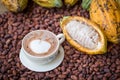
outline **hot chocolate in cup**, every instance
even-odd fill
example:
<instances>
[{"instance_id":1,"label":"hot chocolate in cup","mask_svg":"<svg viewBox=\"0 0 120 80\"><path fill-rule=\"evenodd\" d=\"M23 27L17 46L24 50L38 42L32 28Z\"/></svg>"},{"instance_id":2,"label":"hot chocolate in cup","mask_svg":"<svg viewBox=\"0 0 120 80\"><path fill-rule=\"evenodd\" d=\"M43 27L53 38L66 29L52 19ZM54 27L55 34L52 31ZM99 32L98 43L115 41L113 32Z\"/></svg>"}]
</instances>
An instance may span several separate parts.
<instances>
[{"instance_id":1,"label":"hot chocolate in cup","mask_svg":"<svg viewBox=\"0 0 120 80\"><path fill-rule=\"evenodd\" d=\"M57 56L60 44L63 43L63 42L65 39L64 35L62 33L57 35L56 35L53 33L47 30L36 30L34 31L33 31L29 33L23 38L22 43L22 49L24 52L26 56L30 61L41 64L45 64L50 62Z\"/></svg>"}]
</instances>

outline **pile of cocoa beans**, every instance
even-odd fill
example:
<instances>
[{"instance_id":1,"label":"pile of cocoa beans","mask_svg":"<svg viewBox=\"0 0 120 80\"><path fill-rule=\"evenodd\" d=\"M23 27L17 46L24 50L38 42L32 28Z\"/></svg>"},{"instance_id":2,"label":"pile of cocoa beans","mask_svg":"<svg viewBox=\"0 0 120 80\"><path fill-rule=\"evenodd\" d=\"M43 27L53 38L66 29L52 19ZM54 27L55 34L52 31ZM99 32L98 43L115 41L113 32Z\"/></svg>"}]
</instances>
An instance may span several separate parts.
<instances>
[{"instance_id":1,"label":"pile of cocoa beans","mask_svg":"<svg viewBox=\"0 0 120 80\"><path fill-rule=\"evenodd\" d=\"M80 5L80 3L79 3L74 6L69 8L64 7L60 8L53 8L51 9L43 8L35 4L30 5L24 12L20 13L15 13L7 12L3 14L0 15L0 80L120 80L120 44L116 45L114 44L108 43L108 51L106 54L100 55L88 55L82 52L80 52L75 49L66 41L62 44L63 47L65 52L65 56L63 61L60 66L59 66L55 69L51 71L45 72L37 72L31 71L22 65L19 58L19 55L21 47L21 41L24 36L31 31L36 30L45 29L43 30L48 30L54 32L57 36L57 34L62 33L62 31L60 27L60 20L61 20L63 16L73 16L71 15L82 16L88 18L89 18L89 16L88 12L82 9Z\"/></svg>"}]
</instances>

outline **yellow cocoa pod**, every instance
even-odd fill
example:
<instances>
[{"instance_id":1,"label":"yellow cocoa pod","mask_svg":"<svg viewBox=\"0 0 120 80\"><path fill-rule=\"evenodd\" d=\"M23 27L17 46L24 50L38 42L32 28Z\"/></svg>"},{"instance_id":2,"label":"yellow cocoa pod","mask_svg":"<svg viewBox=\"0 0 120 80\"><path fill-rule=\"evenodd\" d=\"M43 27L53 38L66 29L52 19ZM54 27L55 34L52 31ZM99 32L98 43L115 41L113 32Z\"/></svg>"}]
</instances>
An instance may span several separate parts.
<instances>
[{"instance_id":1,"label":"yellow cocoa pod","mask_svg":"<svg viewBox=\"0 0 120 80\"><path fill-rule=\"evenodd\" d=\"M33 0L34 2L43 7L49 8L56 7L62 7L63 4L61 0Z\"/></svg>"},{"instance_id":2,"label":"yellow cocoa pod","mask_svg":"<svg viewBox=\"0 0 120 80\"><path fill-rule=\"evenodd\" d=\"M110 1L106 0L92 0L90 7L90 19L98 24L99 24L100 27L104 32L107 37L107 40L111 42L116 43L120 42L120 9L118 5L115 0L108 0Z\"/></svg>"},{"instance_id":3,"label":"yellow cocoa pod","mask_svg":"<svg viewBox=\"0 0 120 80\"><path fill-rule=\"evenodd\" d=\"M65 5L72 6L79 0L64 0Z\"/></svg>"},{"instance_id":4,"label":"yellow cocoa pod","mask_svg":"<svg viewBox=\"0 0 120 80\"><path fill-rule=\"evenodd\" d=\"M8 10L12 11L13 12L18 12L22 11L26 8L28 1L29 0L2 0L2 2Z\"/></svg>"},{"instance_id":5,"label":"yellow cocoa pod","mask_svg":"<svg viewBox=\"0 0 120 80\"><path fill-rule=\"evenodd\" d=\"M98 26L98 25L93 22L92 22L89 20L82 17L74 16L67 16L69 17L65 17L61 20L60 25L62 29L66 39L71 45L79 51L86 52L88 54L101 54L106 53L107 49L107 41L105 36L103 32Z\"/></svg>"},{"instance_id":6,"label":"yellow cocoa pod","mask_svg":"<svg viewBox=\"0 0 120 80\"><path fill-rule=\"evenodd\" d=\"M120 0L116 0L119 6L120 8Z\"/></svg>"}]
</instances>

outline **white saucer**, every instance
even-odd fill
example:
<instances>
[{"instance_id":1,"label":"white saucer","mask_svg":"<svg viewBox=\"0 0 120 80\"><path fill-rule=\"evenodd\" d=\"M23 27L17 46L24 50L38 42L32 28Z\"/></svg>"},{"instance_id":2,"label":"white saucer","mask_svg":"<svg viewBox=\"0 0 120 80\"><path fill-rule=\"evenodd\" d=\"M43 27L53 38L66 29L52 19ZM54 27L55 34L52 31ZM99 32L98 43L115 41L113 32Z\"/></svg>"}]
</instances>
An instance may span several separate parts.
<instances>
[{"instance_id":1,"label":"white saucer","mask_svg":"<svg viewBox=\"0 0 120 80\"><path fill-rule=\"evenodd\" d=\"M56 57L52 62L45 64L32 63L25 55L22 49L21 48L19 57L22 64L29 69L33 71L40 72L44 72L52 70L57 67L62 63L64 56L64 51L62 47L63 46L60 46L58 55Z\"/></svg>"}]
</instances>

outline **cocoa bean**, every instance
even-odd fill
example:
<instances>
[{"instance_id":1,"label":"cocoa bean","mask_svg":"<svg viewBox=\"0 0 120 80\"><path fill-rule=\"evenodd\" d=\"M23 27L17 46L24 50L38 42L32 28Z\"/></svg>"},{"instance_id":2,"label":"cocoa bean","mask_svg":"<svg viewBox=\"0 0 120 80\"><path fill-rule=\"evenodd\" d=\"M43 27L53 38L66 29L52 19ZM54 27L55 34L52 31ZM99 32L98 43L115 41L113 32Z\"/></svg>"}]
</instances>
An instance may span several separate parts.
<instances>
[{"instance_id":1,"label":"cocoa bean","mask_svg":"<svg viewBox=\"0 0 120 80\"><path fill-rule=\"evenodd\" d=\"M119 80L120 80L120 78L116 79Z\"/></svg>"},{"instance_id":2,"label":"cocoa bean","mask_svg":"<svg viewBox=\"0 0 120 80\"><path fill-rule=\"evenodd\" d=\"M17 75L16 70L14 70L12 71L13 75Z\"/></svg>"},{"instance_id":3,"label":"cocoa bean","mask_svg":"<svg viewBox=\"0 0 120 80\"><path fill-rule=\"evenodd\" d=\"M64 74L60 75L57 76L61 79L65 79L66 77L66 75Z\"/></svg>"},{"instance_id":4,"label":"cocoa bean","mask_svg":"<svg viewBox=\"0 0 120 80\"><path fill-rule=\"evenodd\" d=\"M92 80L92 75L91 75L86 79L88 80Z\"/></svg>"},{"instance_id":5,"label":"cocoa bean","mask_svg":"<svg viewBox=\"0 0 120 80\"><path fill-rule=\"evenodd\" d=\"M71 79L74 80L78 80L77 76L73 75L71 75Z\"/></svg>"},{"instance_id":6,"label":"cocoa bean","mask_svg":"<svg viewBox=\"0 0 120 80\"><path fill-rule=\"evenodd\" d=\"M3 21L1 17L0 19L0 24L2 24L2 20Z\"/></svg>"},{"instance_id":7,"label":"cocoa bean","mask_svg":"<svg viewBox=\"0 0 120 80\"><path fill-rule=\"evenodd\" d=\"M111 71L107 68L108 69L104 69L104 72L109 72Z\"/></svg>"},{"instance_id":8,"label":"cocoa bean","mask_svg":"<svg viewBox=\"0 0 120 80\"><path fill-rule=\"evenodd\" d=\"M6 70L5 66L2 66L1 71L2 75L3 74L7 71Z\"/></svg>"},{"instance_id":9,"label":"cocoa bean","mask_svg":"<svg viewBox=\"0 0 120 80\"><path fill-rule=\"evenodd\" d=\"M101 79L102 79L103 75L98 75L97 77Z\"/></svg>"},{"instance_id":10,"label":"cocoa bean","mask_svg":"<svg viewBox=\"0 0 120 80\"><path fill-rule=\"evenodd\" d=\"M108 77L112 76L111 75L111 73L107 73L103 76Z\"/></svg>"},{"instance_id":11,"label":"cocoa bean","mask_svg":"<svg viewBox=\"0 0 120 80\"><path fill-rule=\"evenodd\" d=\"M20 78L20 80L27 80L25 79L27 78L24 77Z\"/></svg>"}]
</instances>

